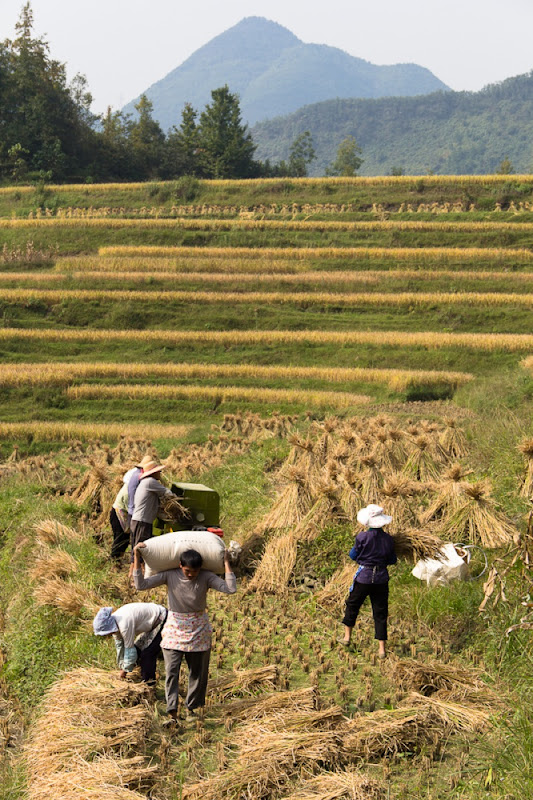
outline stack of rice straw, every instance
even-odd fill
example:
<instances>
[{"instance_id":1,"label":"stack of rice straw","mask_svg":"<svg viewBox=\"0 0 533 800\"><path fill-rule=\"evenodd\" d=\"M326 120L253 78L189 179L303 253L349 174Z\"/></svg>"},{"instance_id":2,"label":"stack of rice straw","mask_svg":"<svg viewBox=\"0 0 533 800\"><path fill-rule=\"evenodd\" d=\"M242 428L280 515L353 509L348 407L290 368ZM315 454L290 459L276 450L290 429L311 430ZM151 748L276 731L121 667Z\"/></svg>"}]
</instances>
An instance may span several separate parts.
<instances>
[{"instance_id":1,"label":"stack of rice straw","mask_svg":"<svg viewBox=\"0 0 533 800\"><path fill-rule=\"evenodd\" d=\"M31 730L25 754L28 777L28 800L49 800L56 797L66 800L145 800L146 794L142 791L152 786L157 767L149 764L144 755L144 744L152 719L149 707L143 702L144 686L119 680L118 676L97 669L79 669L68 673L48 690L44 700L41 715Z\"/></svg>"},{"instance_id":2,"label":"stack of rice straw","mask_svg":"<svg viewBox=\"0 0 533 800\"><path fill-rule=\"evenodd\" d=\"M390 416L381 415L373 418L346 420L331 418L321 423L312 422L305 438L298 434L289 436L291 448L285 461L274 476L277 494L269 511L256 527L254 534L268 538L263 557L249 585L250 591L285 592L295 569L298 543L311 541L329 526L356 522L357 511L372 502L380 505L394 518L388 530L395 539L398 556L414 560L439 557L443 541L468 542L491 548L504 546L512 542L516 531L492 498L490 483L486 480L475 483L466 480L471 471L456 461L466 453L465 437L452 419L437 423L425 420L409 423L400 428Z\"/></svg>"}]
</instances>

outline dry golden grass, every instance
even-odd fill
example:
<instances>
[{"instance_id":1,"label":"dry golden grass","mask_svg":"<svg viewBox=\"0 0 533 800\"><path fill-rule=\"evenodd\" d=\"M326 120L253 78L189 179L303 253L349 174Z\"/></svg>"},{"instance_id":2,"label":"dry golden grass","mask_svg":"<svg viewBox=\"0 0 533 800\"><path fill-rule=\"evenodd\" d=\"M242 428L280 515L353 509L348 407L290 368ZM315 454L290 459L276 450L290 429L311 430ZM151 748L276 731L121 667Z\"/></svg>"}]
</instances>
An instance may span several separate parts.
<instances>
[{"instance_id":1,"label":"dry golden grass","mask_svg":"<svg viewBox=\"0 0 533 800\"><path fill-rule=\"evenodd\" d=\"M519 451L522 453L525 463L525 476L520 491L520 495L528 499L533 497L533 438L529 438L522 440L518 447ZM533 358L532 360L532 367L533 365Z\"/></svg>"},{"instance_id":2,"label":"dry golden grass","mask_svg":"<svg viewBox=\"0 0 533 800\"><path fill-rule=\"evenodd\" d=\"M467 542L489 548L503 547L512 543L517 534L517 530L500 510L491 495L491 486L489 480L485 480L472 484L463 481L460 486L460 494L457 501L440 523L443 533L454 542Z\"/></svg>"},{"instance_id":3,"label":"dry golden grass","mask_svg":"<svg viewBox=\"0 0 533 800\"><path fill-rule=\"evenodd\" d=\"M122 379L146 377L183 379L188 378L227 378L284 379L290 381L300 379L319 379L329 383L348 382L386 383L391 389L399 391L418 385L446 384L455 387L465 384L475 377L470 373L429 370L307 367L275 365L267 366L254 364L172 363L159 364L155 363L57 362L53 363L31 363L11 365L0 365L0 385L9 386L48 384L68 385L79 379L118 377Z\"/></svg>"},{"instance_id":4,"label":"dry golden grass","mask_svg":"<svg viewBox=\"0 0 533 800\"><path fill-rule=\"evenodd\" d=\"M217 344L224 345L259 344L286 344L298 343L348 345L365 344L395 347L420 347L433 349L456 348L490 352L499 351L520 352L533 350L533 334L445 333L431 331L417 332L385 331L303 331L281 330L207 331L126 330L68 329L0 328L0 340L32 340L78 342L115 341L119 342L140 341L158 341L176 344Z\"/></svg>"},{"instance_id":5,"label":"dry golden grass","mask_svg":"<svg viewBox=\"0 0 533 800\"><path fill-rule=\"evenodd\" d=\"M183 425L163 425L151 424L143 425L127 423L122 424L106 423L46 422L37 422L18 423L4 422L0 425L0 439L12 439L25 437L29 435L40 441L67 441L79 439L86 441L101 439L108 441L115 441L124 436L126 429L131 436L139 438L146 436L152 439L182 439L190 427Z\"/></svg>"},{"instance_id":6,"label":"dry golden grass","mask_svg":"<svg viewBox=\"0 0 533 800\"><path fill-rule=\"evenodd\" d=\"M236 670L232 673L214 681L209 681L208 688L208 694L210 702L221 702L233 698L237 698L256 694L259 691L272 691L276 689L279 678L279 670L277 665L274 664L247 670Z\"/></svg>"},{"instance_id":7,"label":"dry golden grass","mask_svg":"<svg viewBox=\"0 0 533 800\"><path fill-rule=\"evenodd\" d=\"M65 578L77 571L78 567L76 560L68 553L64 550L59 548L55 550L48 550L37 554L35 563L33 567L30 571L30 578L35 581L42 581L51 578Z\"/></svg>"},{"instance_id":8,"label":"dry golden grass","mask_svg":"<svg viewBox=\"0 0 533 800\"><path fill-rule=\"evenodd\" d=\"M292 713L316 710L318 702L318 691L316 687L305 687L292 691L264 693L259 695L235 700L229 703L221 704L220 711L225 717L235 721L246 721L257 720L274 713L280 714L286 709Z\"/></svg>"},{"instance_id":9,"label":"dry golden grass","mask_svg":"<svg viewBox=\"0 0 533 800\"><path fill-rule=\"evenodd\" d=\"M254 402L303 404L309 406L339 408L361 405L370 402L371 397L343 392L284 390L227 386L188 386L118 385L112 386L83 384L79 386L69 387L66 391L68 396L73 399L121 397L134 399L141 398L177 399L181 398L197 400L212 400L220 403L237 400Z\"/></svg>"}]
</instances>

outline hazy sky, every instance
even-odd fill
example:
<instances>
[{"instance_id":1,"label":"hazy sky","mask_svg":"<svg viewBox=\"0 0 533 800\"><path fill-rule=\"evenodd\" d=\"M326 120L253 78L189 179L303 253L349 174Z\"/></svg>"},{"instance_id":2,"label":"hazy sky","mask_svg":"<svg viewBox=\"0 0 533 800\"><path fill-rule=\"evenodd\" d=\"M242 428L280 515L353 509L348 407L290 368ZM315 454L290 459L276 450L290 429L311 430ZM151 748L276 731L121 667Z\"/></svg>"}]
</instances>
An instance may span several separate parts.
<instances>
[{"instance_id":1,"label":"hazy sky","mask_svg":"<svg viewBox=\"0 0 533 800\"><path fill-rule=\"evenodd\" d=\"M78 72L86 75L94 100L93 111L103 111L108 105L119 108L179 65L198 48L247 16L264 16L286 27L304 42L331 45L376 64L412 62L428 68L454 90L477 90L485 85L533 70L533 49L530 44L533 27L533 0L359 0L271 0L267 3L254 0L151 0L32 0L36 34L49 41L52 56L67 64L70 77ZM23 4L22 0L0 0L0 39L13 38L15 24Z\"/></svg>"}]
</instances>

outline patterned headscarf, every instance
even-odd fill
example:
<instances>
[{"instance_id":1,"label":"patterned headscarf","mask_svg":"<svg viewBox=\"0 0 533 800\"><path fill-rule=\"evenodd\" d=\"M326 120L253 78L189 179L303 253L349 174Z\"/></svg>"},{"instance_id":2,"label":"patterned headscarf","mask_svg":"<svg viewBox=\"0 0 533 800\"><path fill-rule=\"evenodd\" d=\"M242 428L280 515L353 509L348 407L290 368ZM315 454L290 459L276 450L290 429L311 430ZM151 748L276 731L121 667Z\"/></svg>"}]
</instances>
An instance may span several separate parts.
<instances>
[{"instance_id":1,"label":"patterned headscarf","mask_svg":"<svg viewBox=\"0 0 533 800\"><path fill-rule=\"evenodd\" d=\"M116 621L112 615L112 607L102 607L97 613L93 621L93 629L95 635L109 635L107 634L118 632L119 629Z\"/></svg>"}]
</instances>

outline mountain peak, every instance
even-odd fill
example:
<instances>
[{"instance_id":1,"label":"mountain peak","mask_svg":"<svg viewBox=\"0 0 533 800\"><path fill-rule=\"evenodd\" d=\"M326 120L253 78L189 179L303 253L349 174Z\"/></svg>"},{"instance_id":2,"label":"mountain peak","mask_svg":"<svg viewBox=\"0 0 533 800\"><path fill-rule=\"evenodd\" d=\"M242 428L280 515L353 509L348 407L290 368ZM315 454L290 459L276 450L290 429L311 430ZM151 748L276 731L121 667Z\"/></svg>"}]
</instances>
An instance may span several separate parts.
<instances>
[{"instance_id":1,"label":"mountain peak","mask_svg":"<svg viewBox=\"0 0 533 800\"><path fill-rule=\"evenodd\" d=\"M379 67L352 56L337 48L304 43L289 30L278 23L259 16L249 16L215 37L196 51L179 66L144 92L153 103L155 117L165 130L179 123L183 107L187 102L200 111L211 101L211 91L227 84L231 92L239 94L243 119L250 124L296 110L304 105L337 97L369 97L415 95L448 88L426 69L411 64L408 70L401 66ZM133 113L134 101L123 109L128 113Z\"/></svg>"}]
</instances>

